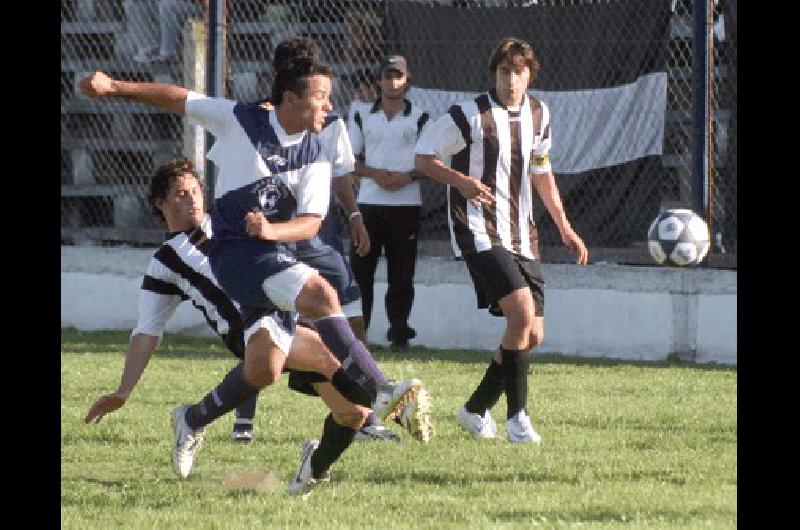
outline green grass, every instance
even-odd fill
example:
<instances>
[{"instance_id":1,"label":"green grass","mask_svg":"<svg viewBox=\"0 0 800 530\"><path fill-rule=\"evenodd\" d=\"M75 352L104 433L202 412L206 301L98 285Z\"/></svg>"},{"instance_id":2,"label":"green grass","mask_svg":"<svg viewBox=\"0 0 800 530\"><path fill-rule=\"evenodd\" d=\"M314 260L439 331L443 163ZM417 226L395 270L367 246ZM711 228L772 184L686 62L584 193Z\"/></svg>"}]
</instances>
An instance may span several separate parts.
<instances>
[{"instance_id":1,"label":"green grass","mask_svg":"<svg viewBox=\"0 0 800 530\"><path fill-rule=\"evenodd\" d=\"M169 336L154 357L126 406L96 425L85 425L81 420L96 397L117 387L129 334L62 330L61 377L61 528L496 528L735 528L737 524L737 373L735 368L658 363L639 363L540 355L531 362L528 406L534 425L544 438L540 447L510 444L504 439L475 441L457 427L455 412L481 378L490 354L483 352L414 349L401 355L376 348L374 355L390 378L420 377L433 396L434 439L425 446L404 435L401 444L355 443L332 468L332 482L304 499L289 496L285 488L296 469L301 443L319 435L326 411L321 401L286 390L286 379L261 393L255 424L256 441L243 447L229 441L230 415L207 427L206 443L188 480L180 481L173 475L170 460L172 437L168 413L176 404L200 399L235 363L218 341ZM277 486L266 491L226 491L220 484L230 472L259 469L276 472ZM493 412L501 435L505 433L505 402L503 398Z\"/></svg>"}]
</instances>

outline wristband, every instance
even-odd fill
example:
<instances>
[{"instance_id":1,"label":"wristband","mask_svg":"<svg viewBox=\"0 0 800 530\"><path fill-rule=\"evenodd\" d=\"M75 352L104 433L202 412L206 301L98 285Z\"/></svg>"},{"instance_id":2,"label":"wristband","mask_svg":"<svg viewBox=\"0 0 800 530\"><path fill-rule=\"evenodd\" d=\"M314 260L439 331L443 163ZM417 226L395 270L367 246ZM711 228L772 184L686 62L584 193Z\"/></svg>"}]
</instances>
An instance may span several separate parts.
<instances>
[{"instance_id":1,"label":"wristband","mask_svg":"<svg viewBox=\"0 0 800 530\"><path fill-rule=\"evenodd\" d=\"M349 219L351 222L354 218L358 217L361 217L362 215L360 211L354 211L349 215Z\"/></svg>"}]
</instances>

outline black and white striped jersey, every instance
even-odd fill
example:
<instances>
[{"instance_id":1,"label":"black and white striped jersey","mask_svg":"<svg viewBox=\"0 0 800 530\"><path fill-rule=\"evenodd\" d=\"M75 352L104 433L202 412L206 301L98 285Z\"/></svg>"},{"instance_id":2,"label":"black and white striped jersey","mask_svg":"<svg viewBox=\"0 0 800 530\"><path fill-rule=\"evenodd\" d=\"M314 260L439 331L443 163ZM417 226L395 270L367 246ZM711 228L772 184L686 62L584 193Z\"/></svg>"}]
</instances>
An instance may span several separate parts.
<instances>
[{"instance_id":1,"label":"black and white striped jersey","mask_svg":"<svg viewBox=\"0 0 800 530\"><path fill-rule=\"evenodd\" d=\"M491 188L496 201L491 205L477 205L465 199L457 189L448 186L449 223L453 248L456 256L500 247L531 259L539 259L538 236L532 213L532 189L531 174L551 172L549 156L552 143L549 109L545 104L527 94L518 110L511 110L503 106L492 91L452 106L423 133L415 150L417 154L434 155L457 171L476 178Z\"/></svg>"},{"instance_id":2,"label":"black and white striped jersey","mask_svg":"<svg viewBox=\"0 0 800 530\"><path fill-rule=\"evenodd\" d=\"M207 215L200 227L193 230L172 234L155 253L149 263L140 290L137 324L131 335L141 333L161 338L167 323L181 302L188 300L201 312L210 326L237 355L243 354L244 340L244 330L240 306L223 292L212 272L206 253L211 242L211 218Z\"/></svg>"}]
</instances>

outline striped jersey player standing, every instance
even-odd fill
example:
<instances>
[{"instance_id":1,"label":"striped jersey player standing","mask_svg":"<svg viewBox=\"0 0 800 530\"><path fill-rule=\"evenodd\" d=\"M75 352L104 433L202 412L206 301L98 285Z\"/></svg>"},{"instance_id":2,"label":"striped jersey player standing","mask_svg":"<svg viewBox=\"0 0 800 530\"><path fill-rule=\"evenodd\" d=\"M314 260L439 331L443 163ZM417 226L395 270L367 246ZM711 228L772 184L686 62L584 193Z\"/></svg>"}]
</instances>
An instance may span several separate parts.
<instances>
[{"instance_id":1,"label":"striped jersey player standing","mask_svg":"<svg viewBox=\"0 0 800 530\"><path fill-rule=\"evenodd\" d=\"M540 442L540 436L533 428L526 409L529 351L543 340L544 282L541 269L537 231L532 214L532 190L538 193L559 230L563 243L576 254L578 264L586 264L588 257L587 249L568 221L549 161L552 140L550 111L545 104L526 93L538 71L539 63L530 44L517 38L507 37L502 40L490 56L488 69L495 88L470 100L454 105L428 128L416 145L416 168L448 186L449 223L453 247L457 256L463 256L475 288L479 308L488 308L495 316L505 316L506 327L498 349L478 386L458 412L459 425L478 438L494 438L497 428L490 411L505 391L508 407L506 429L511 442Z\"/></svg>"}]
</instances>

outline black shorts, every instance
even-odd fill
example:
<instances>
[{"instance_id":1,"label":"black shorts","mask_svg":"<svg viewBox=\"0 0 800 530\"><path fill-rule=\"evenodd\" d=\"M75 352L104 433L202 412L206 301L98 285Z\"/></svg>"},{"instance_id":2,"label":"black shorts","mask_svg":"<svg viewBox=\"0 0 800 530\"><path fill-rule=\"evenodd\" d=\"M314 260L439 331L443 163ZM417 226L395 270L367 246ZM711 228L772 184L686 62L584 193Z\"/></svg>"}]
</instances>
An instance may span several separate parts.
<instances>
[{"instance_id":1,"label":"black shorts","mask_svg":"<svg viewBox=\"0 0 800 530\"><path fill-rule=\"evenodd\" d=\"M540 262L513 253L503 248L496 247L489 250L466 254L464 258L475 288L478 308L489 308L490 313L496 316L503 316L502 311L497 303L500 299L518 289L528 287L532 293L535 309L535 314L538 318L544 315L544 290L545 283L543 279Z\"/></svg>"}]
</instances>

